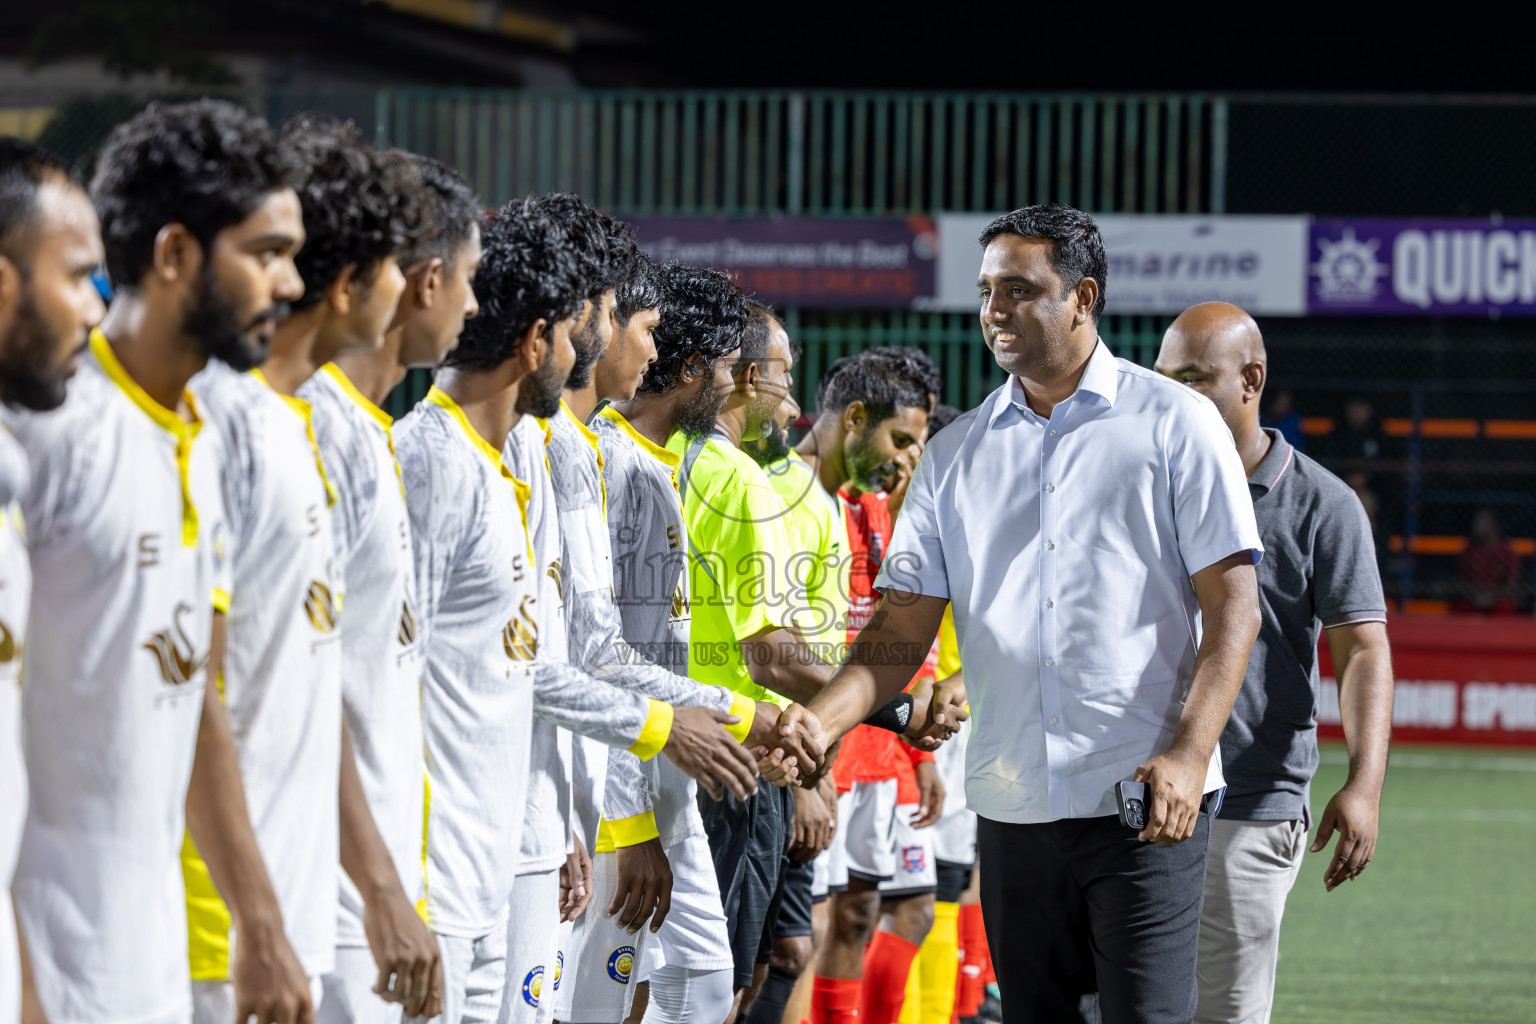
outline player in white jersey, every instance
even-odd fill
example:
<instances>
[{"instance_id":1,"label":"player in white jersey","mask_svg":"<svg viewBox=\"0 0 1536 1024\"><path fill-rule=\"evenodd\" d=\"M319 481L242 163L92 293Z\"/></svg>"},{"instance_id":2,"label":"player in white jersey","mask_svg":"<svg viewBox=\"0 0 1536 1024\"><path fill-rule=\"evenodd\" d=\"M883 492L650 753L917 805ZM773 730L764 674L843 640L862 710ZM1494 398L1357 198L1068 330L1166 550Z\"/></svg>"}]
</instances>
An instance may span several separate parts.
<instances>
[{"instance_id":1,"label":"player in white jersey","mask_svg":"<svg viewBox=\"0 0 1536 1024\"><path fill-rule=\"evenodd\" d=\"M561 223L582 225L587 238L606 237L610 262L619 262L627 279L638 268L641 279L623 281L626 298L621 327L636 326L634 333L617 329L614 287L595 273L585 330L574 335L578 359L566 386L566 403L548 422L548 460L562 533L561 578L569 624L571 659L588 672L678 707L693 706L733 712L741 720L729 729L738 741L750 731L756 711L754 702L716 687L701 686L657 664L626 642L614 597L608 515L610 508L597 435L584 423L600 400L631 399L644 369L655 355L649 332L659 315L660 283L654 267L637 252L626 227L569 197L553 196L547 201L575 208L562 210ZM691 778L664 760L641 766L629 752L588 751L584 762L593 771L577 802L592 818L578 823L578 831L597 840L608 861L616 844L628 847L623 868L598 905L612 916L592 912L578 922L586 951L605 956L632 941L659 904L652 930L661 928L667 914L667 881L673 877L663 849L694 832L702 839ZM558 1017L564 1021L582 1020L606 1006L608 1014L620 1012L625 986L614 986L605 963L599 984L564 984ZM610 758L631 765L644 803L636 813L598 826L596 815L604 803L602 783ZM645 778L669 780L663 805L652 814ZM562 968L578 960L574 941L563 946L555 960ZM712 917L724 926L712 877L705 903L713 903ZM745 750L734 749L745 784L750 778ZM650 297L651 307L635 308L632 287ZM621 336L611 364L604 355L615 332ZM608 934L614 941L587 942L593 934ZM707 843L702 843L704 869L709 868ZM676 877L689 881L693 877L681 869ZM601 248L589 242L586 253ZM689 898L674 888L672 896Z\"/></svg>"},{"instance_id":2,"label":"player in white jersey","mask_svg":"<svg viewBox=\"0 0 1536 1024\"><path fill-rule=\"evenodd\" d=\"M185 825L209 846L211 868L248 937L237 963L240 1010L263 1021L291 1020L304 1001L304 981L279 925L280 915L252 835L223 707L205 698L213 594L223 526L217 482L218 451L184 385L210 357L253 365L272 328L272 308L301 289L291 258L304 238L290 160L263 122L225 102L153 107L116 129L102 154L93 189L116 295L62 411L16 425L33 473L25 507L34 576L23 707L31 798L14 892L27 935L42 1009L55 1021L186 1021L191 1011L178 850Z\"/></svg>"},{"instance_id":3,"label":"player in white jersey","mask_svg":"<svg viewBox=\"0 0 1536 1024\"><path fill-rule=\"evenodd\" d=\"M11 907L10 888L25 817L27 780L21 744L21 675L32 580L19 501L26 495L30 475L26 454L10 430L9 410L54 410L65 400L65 382L73 374L86 332L100 320L103 307L90 276L102 259L99 226L87 196L59 162L30 144L14 139L0 139L0 403L0 545L0 1024L14 1024L25 999L31 1014L39 1013Z\"/></svg>"},{"instance_id":4,"label":"player in white jersey","mask_svg":"<svg viewBox=\"0 0 1536 1024\"><path fill-rule=\"evenodd\" d=\"M295 392L337 353L381 345L405 284L395 258L414 230L418 175L404 155L385 157L357 144L349 128L303 123L286 136L306 166L298 192L305 221L317 226L295 261L306 290L277 329L262 367L248 374L213 365L192 383L203 414L217 430L223 451L221 474L231 560L223 681L253 824L281 903L286 931L319 1002L322 977L334 968L338 859L369 901L370 937L398 984L381 994L399 1001L415 977L433 971L435 946L406 893L374 822L354 766L342 715L341 611L346 580L332 509L340 501L317 444L311 405ZM232 1009L222 961L230 939L216 903L193 904L192 954L197 1020L221 1024Z\"/></svg>"},{"instance_id":5,"label":"player in white jersey","mask_svg":"<svg viewBox=\"0 0 1536 1024\"><path fill-rule=\"evenodd\" d=\"M391 417L379 407L409 368L438 365L478 306L470 282L480 261L479 200L461 176L430 158L413 157L421 178L421 234L398 258L407 283L394 322L379 350L340 354L300 388L299 395L313 404L316 437L339 500L333 510L347 598L342 626L343 704L359 781L392 866L392 874L373 881L376 888L400 885L413 905L425 896L421 852L425 784L420 705L421 651L411 542L402 479L390 435ZM364 925L364 899L354 882L342 873L335 968L324 978L324 993L317 1019L323 1024L398 1021L401 1011L377 993L390 991L392 974L406 1014L422 1013L434 986L440 991L442 978L429 976L429 962L403 963L403 950L377 964Z\"/></svg>"}]
</instances>

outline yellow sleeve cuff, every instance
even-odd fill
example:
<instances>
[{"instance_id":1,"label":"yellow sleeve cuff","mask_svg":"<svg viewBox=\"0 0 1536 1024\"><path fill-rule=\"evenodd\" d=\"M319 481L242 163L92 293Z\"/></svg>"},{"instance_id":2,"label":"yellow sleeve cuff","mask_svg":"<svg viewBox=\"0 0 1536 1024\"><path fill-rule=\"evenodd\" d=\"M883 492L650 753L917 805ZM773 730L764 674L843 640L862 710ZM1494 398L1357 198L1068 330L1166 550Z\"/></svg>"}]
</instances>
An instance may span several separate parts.
<instances>
[{"instance_id":1,"label":"yellow sleeve cuff","mask_svg":"<svg viewBox=\"0 0 1536 1024\"><path fill-rule=\"evenodd\" d=\"M595 853L608 853L620 848L632 847L660 837L653 810L641 814L613 821L602 819L599 825L597 840L594 849Z\"/></svg>"},{"instance_id":2,"label":"yellow sleeve cuff","mask_svg":"<svg viewBox=\"0 0 1536 1024\"><path fill-rule=\"evenodd\" d=\"M651 759L662 750L669 738L674 716L674 711L671 705L659 701L651 700L647 719L638 738L628 749L643 761Z\"/></svg>"},{"instance_id":3,"label":"yellow sleeve cuff","mask_svg":"<svg viewBox=\"0 0 1536 1024\"><path fill-rule=\"evenodd\" d=\"M725 726L727 732L739 743L744 743L754 722L757 702L750 697L744 694L733 692L730 714L741 718L737 724Z\"/></svg>"},{"instance_id":4,"label":"yellow sleeve cuff","mask_svg":"<svg viewBox=\"0 0 1536 1024\"><path fill-rule=\"evenodd\" d=\"M227 614L231 603L231 596L229 592L221 588L215 588L212 593L212 604L215 611L220 613Z\"/></svg>"}]
</instances>

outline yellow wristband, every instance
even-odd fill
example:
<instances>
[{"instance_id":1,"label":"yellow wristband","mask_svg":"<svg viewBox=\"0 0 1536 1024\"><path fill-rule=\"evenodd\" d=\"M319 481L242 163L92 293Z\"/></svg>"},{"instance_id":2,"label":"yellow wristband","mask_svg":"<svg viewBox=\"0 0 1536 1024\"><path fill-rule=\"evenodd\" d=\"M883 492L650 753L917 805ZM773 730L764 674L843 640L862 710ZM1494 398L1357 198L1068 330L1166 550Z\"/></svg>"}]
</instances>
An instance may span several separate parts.
<instances>
[{"instance_id":1,"label":"yellow wristband","mask_svg":"<svg viewBox=\"0 0 1536 1024\"><path fill-rule=\"evenodd\" d=\"M740 721L735 724L725 726L727 732L739 743L744 743L755 720L757 702L747 695L733 692L730 714L739 717Z\"/></svg>"},{"instance_id":2,"label":"yellow wristband","mask_svg":"<svg viewBox=\"0 0 1536 1024\"><path fill-rule=\"evenodd\" d=\"M641 814L613 821L602 819L599 825L598 834L594 849L595 853L608 853L620 848L631 847L660 837L653 810Z\"/></svg>"},{"instance_id":3,"label":"yellow wristband","mask_svg":"<svg viewBox=\"0 0 1536 1024\"><path fill-rule=\"evenodd\" d=\"M674 711L671 705L651 699L648 715L639 737L628 749L643 761L651 759L664 748L669 738L674 716Z\"/></svg>"}]
</instances>

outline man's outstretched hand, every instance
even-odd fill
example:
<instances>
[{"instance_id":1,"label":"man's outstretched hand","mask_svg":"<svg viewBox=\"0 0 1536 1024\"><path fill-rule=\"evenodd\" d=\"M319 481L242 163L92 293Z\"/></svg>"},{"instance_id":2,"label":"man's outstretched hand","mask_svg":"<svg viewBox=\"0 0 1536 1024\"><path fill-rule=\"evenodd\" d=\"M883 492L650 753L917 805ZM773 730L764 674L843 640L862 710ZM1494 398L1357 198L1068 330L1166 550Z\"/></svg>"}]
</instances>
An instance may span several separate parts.
<instances>
[{"instance_id":1,"label":"man's outstretched hand","mask_svg":"<svg viewBox=\"0 0 1536 1024\"><path fill-rule=\"evenodd\" d=\"M791 784L800 776L810 776L820 769L825 759L827 744L820 721L807 707L791 702L779 715L774 732L772 746L762 745L756 748L759 770L767 781L779 786Z\"/></svg>"},{"instance_id":2,"label":"man's outstretched hand","mask_svg":"<svg viewBox=\"0 0 1536 1024\"><path fill-rule=\"evenodd\" d=\"M684 773L697 781L714 800L721 800L727 790L739 800L745 800L757 789L755 759L723 728L740 720L736 717L710 708L686 706L675 709L671 732L662 753Z\"/></svg>"},{"instance_id":3,"label":"man's outstretched hand","mask_svg":"<svg viewBox=\"0 0 1536 1024\"><path fill-rule=\"evenodd\" d=\"M943 742L956 734L961 724L969 718L969 706L962 672L957 672L941 682L934 682L932 677L925 677L912 689L913 703L912 717L904 737L913 746L929 752L936 751Z\"/></svg>"},{"instance_id":4,"label":"man's outstretched hand","mask_svg":"<svg viewBox=\"0 0 1536 1024\"><path fill-rule=\"evenodd\" d=\"M1324 851L1336 830L1339 838L1324 877L1325 890L1330 892L1342 883L1357 878L1373 857L1379 826L1379 791L1371 792L1347 784L1329 801L1319 821L1315 839L1310 848L1313 853Z\"/></svg>"}]
</instances>

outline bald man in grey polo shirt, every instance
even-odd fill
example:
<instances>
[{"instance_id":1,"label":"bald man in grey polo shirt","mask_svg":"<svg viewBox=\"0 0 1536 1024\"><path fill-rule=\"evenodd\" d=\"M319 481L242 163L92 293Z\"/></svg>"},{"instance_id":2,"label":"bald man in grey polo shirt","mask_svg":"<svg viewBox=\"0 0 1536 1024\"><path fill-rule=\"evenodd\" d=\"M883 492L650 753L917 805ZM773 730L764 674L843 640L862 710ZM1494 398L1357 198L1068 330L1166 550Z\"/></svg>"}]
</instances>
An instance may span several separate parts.
<instances>
[{"instance_id":1,"label":"bald man in grey polo shirt","mask_svg":"<svg viewBox=\"0 0 1536 1024\"><path fill-rule=\"evenodd\" d=\"M1195 1020L1201 1024L1267 1024L1271 1014L1282 913L1307 844L1310 781L1318 763L1316 728L1319 630L1325 630L1339 685L1339 703L1350 750L1349 779L1324 810L1312 851L1322 851L1335 831L1340 837L1322 880L1329 891L1360 874L1373 855L1390 729L1393 681L1385 622L1385 602L1367 517L1356 495L1339 479L1292 447L1277 431L1260 428L1259 411L1268 361L1257 324L1238 306L1212 302L1191 307L1168 327L1155 369L1211 398L1231 431L1244 466L1266 555L1258 570L1262 623L1232 716L1222 734L1221 748L1228 789L1220 817L1213 822L1198 954L1199 1005Z\"/></svg>"}]
</instances>

